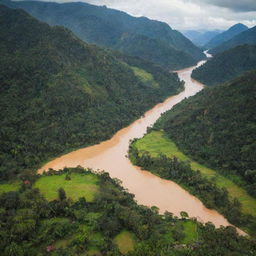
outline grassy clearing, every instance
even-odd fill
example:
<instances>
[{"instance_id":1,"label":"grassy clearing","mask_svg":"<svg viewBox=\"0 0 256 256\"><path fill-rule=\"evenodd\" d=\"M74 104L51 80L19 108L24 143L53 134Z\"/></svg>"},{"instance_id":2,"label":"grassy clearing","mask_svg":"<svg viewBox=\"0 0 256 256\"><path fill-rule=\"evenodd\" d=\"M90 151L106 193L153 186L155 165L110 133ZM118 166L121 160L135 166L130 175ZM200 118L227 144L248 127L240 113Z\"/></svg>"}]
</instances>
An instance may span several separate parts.
<instances>
[{"instance_id":1,"label":"grassy clearing","mask_svg":"<svg viewBox=\"0 0 256 256\"><path fill-rule=\"evenodd\" d=\"M0 194L3 193L4 193L12 191L16 191L18 190L20 186L20 182L18 181L11 183L6 183L0 184Z\"/></svg>"},{"instance_id":2,"label":"grassy clearing","mask_svg":"<svg viewBox=\"0 0 256 256\"><path fill-rule=\"evenodd\" d=\"M184 229L185 237L182 242L184 244L189 244L195 242L197 239L197 224L195 222L188 220L183 223Z\"/></svg>"},{"instance_id":3,"label":"grassy clearing","mask_svg":"<svg viewBox=\"0 0 256 256\"><path fill-rule=\"evenodd\" d=\"M114 242L118 247L120 251L122 254L126 254L131 251L134 250L135 242L134 236L131 232L127 231L123 231L117 235L114 240Z\"/></svg>"},{"instance_id":4,"label":"grassy clearing","mask_svg":"<svg viewBox=\"0 0 256 256\"><path fill-rule=\"evenodd\" d=\"M234 198L236 197L240 202L242 207L242 212L246 214L250 214L256 217L256 200L252 197L242 188L237 185L229 179L221 175L216 171L198 163L194 161L190 158L182 153L172 141L164 135L164 132L160 131L154 131L144 136L144 137L136 142L134 144L139 151L147 151L154 157L160 154L160 153L164 154L169 157L176 156L179 160L184 161L189 161L193 170L198 170L206 177L210 179L215 178L217 186L224 188L228 190L230 196Z\"/></svg>"},{"instance_id":5,"label":"grassy clearing","mask_svg":"<svg viewBox=\"0 0 256 256\"><path fill-rule=\"evenodd\" d=\"M38 179L35 184L34 187L39 189L46 199L50 201L58 198L58 190L61 186L65 190L67 197L77 201L80 197L84 197L89 202L93 201L97 192L98 192L99 188L97 184L98 180L97 176L93 174L85 174L71 173L71 180L65 180L66 174L50 176L44 176Z\"/></svg>"},{"instance_id":6,"label":"grassy clearing","mask_svg":"<svg viewBox=\"0 0 256 256\"><path fill-rule=\"evenodd\" d=\"M154 79L152 75L152 74L149 73L144 70L137 67L131 67L136 77L137 76L143 83L153 87L158 88L159 86L159 85Z\"/></svg>"}]
</instances>

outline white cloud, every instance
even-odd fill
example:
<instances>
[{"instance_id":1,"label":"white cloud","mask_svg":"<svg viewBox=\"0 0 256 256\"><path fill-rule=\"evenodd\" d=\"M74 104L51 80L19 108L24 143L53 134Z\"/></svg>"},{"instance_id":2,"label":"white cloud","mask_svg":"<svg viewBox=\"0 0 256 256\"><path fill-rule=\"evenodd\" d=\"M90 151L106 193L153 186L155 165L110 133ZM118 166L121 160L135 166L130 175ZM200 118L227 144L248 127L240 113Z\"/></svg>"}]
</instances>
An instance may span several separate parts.
<instances>
[{"instance_id":1,"label":"white cloud","mask_svg":"<svg viewBox=\"0 0 256 256\"><path fill-rule=\"evenodd\" d=\"M79 0L98 5L105 5L108 7L124 11L135 16L145 16L149 18L167 22L172 28L179 29L225 29L239 22L251 27L256 25L256 0ZM77 0L55 0L59 2L71 2Z\"/></svg>"}]
</instances>

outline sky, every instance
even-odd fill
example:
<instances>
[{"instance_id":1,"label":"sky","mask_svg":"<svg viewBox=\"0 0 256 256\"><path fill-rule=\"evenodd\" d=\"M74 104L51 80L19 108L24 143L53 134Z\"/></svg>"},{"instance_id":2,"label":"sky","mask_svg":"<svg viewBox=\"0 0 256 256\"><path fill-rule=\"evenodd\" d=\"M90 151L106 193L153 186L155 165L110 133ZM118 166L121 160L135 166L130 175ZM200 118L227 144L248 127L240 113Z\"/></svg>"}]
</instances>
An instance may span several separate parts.
<instances>
[{"instance_id":1,"label":"sky","mask_svg":"<svg viewBox=\"0 0 256 256\"><path fill-rule=\"evenodd\" d=\"M172 28L180 30L195 29L203 29L210 30L219 29L224 30L237 23L242 23L250 27L255 26L256 24L256 0L78 0L97 5L105 5L110 8L121 10L135 16L145 16L152 19L163 21L169 24ZM68 2L75 1L77 0L51 0L58 2Z\"/></svg>"}]
</instances>

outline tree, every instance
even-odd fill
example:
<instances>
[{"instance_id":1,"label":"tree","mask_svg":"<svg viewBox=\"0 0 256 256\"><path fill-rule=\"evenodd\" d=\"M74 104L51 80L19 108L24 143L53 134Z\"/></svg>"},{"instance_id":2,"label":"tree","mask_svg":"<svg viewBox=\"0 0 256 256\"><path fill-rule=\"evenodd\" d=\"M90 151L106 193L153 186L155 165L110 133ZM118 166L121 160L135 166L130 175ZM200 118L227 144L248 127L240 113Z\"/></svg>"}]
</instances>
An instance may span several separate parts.
<instances>
[{"instance_id":1,"label":"tree","mask_svg":"<svg viewBox=\"0 0 256 256\"><path fill-rule=\"evenodd\" d=\"M187 212L183 211L182 212L181 210L180 215L182 218L182 219L186 219L190 217L189 216Z\"/></svg>"},{"instance_id":2,"label":"tree","mask_svg":"<svg viewBox=\"0 0 256 256\"><path fill-rule=\"evenodd\" d=\"M66 199L66 193L64 189L63 188L59 188L58 191L59 200L63 201L64 200Z\"/></svg>"}]
</instances>

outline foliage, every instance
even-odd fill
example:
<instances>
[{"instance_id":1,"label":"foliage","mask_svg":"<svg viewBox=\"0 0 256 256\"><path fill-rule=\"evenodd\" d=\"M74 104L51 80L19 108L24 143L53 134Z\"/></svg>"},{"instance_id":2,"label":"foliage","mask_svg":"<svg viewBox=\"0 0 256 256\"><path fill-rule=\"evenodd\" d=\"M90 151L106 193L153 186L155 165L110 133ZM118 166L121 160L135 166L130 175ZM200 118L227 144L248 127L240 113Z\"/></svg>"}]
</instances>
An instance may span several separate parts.
<instances>
[{"instance_id":1,"label":"foliage","mask_svg":"<svg viewBox=\"0 0 256 256\"><path fill-rule=\"evenodd\" d=\"M119 181L111 179L107 173L92 174L89 170L78 168L71 169L67 168L58 172L52 170L37 179L39 180L45 177L53 178L57 175L65 176L68 172L72 176L76 174L87 175L95 175L99 181L100 191L95 201L87 202L84 198L74 201L68 199L48 201L41 195L39 190L32 187L23 188L18 192L10 192L0 195L0 202L1 206L0 213L1 233L0 248L2 256L19 255L27 256L42 255L76 256L81 255L111 255L120 256L127 252L119 251L116 245L117 240L129 239L133 239L131 250L125 255L132 256L151 256L164 255L171 256L190 255L194 256L203 255L216 255L220 256L233 255L254 255L256 251L255 241L237 235L233 227L223 227L216 229L209 223L204 225L193 220L179 220L170 213L160 215L153 209L137 205L133 199L135 197L122 188ZM26 177L30 180L34 180L34 177Z\"/></svg>"},{"instance_id":2,"label":"foliage","mask_svg":"<svg viewBox=\"0 0 256 256\"><path fill-rule=\"evenodd\" d=\"M193 159L203 164L208 165L227 174L235 173L241 176L247 184L247 190L251 195L256 196L255 191L255 168L256 164L255 151L256 146L255 141L256 124L255 113L256 103L255 99L256 95L256 73L253 71L234 81L221 86L211 88L207 88L195 96L184 101L177 105L170 111L163 116L159 124L164 130L168 137L170 137L184 153L191 155Z\"/></svg>"},{"instance_id":3,"label":"foliage","mask_svg":"<svg viewBox=\"0 0 256 256\"><path fill-rule=\"evenodd\" d=\"M238 23L229 28L228 30L221 33L217 35L208 42L205 46L206 49L209 49L214 48L231 39L235 36L249 29L248 28L248 27L243 24L239 23Z\"/></svg>"},{"instance_id":4,"label":"foliage","mask_svg":"<svg viewBox=\"0 0 256 256\"><path fill-rule=\"evenodd\" d=\"M140 139L135 141L132 145L140 152L147 151L150 155L154 157L159 156L159 154L163 154L170 158L176 157L179 161L188 162L192 170L196 171L200 171L203 177L205 177L209 180L214 180L218 188L223 188L227 190L230 197L238 199L241 206L241 212L245 214L249 214L256 217L256 199L249 195L244 187L246 187L246 185L239 176L233 173L225 176L221 175L219 171L209 168L202 164L200 164L181 152L177 147L174 142L170 140L163 131L156 130L152 130Z\"/></svg>"},{"instance_id":5,"label":"foliage","mask_svg":"<svg viewBox=\"0 0 256 256\"><path fill-rule=\"evenodd\" d=\"M1 0L2 3L14 8L22 8L35 17L52 25L59 25L64 26L71 30L80 38L86 42L95 44L113 49L120 50L127 54L138 56L157 63L169 69L179 69L193 65L198 61L205 57L201 50L179 32L170 28L166 23L148 19L144 17L137 18L120 11L107 8L104 6L97 6L84 3L66 3L62 4L39 2L40 1L28 2L24 1L20 2L13 2L6 0Z\"/></svg>"},{"instance_id":6,"label":"foliage","mask_svg":"<svg viewBox=\"0 0 256 256\"><path fill-rule=\"evenodd\" d=\"M1 100L0 127L0 176L1 180L15 177L18 173L38 168L40 164L50 158L76 148L97 143L108 138L118 130L140 116L152 106L180 90L182 86L176 74L172 74L150 63L143 64L143 69L151 74L159 87L150 86L142 82L134 73L129 65L120 61L108 51L103 50L95 46L86 44L79 40L69 31L61 27L51 27L34 19L21 10L14 10L0 5L0 80L1 84L0 93ZM130 62L136 62L139 66L131 65L140 68L142 61L134 60L129 56Z\"/></svg>"},{"instance_id":7,"label":"foliage","mask_svg":"<svg viewBox=\"0 0 256 256\"><path fill-rule=\"evenodd\" d=\"M229 80L237 78L247 71L251 71L256 69L256 45L241 45L243 46L238 46L222 53L218 54L212 58L203 65L192 71L192 78L193 78L205 84L210 86L215 85L229 81Z\"/></svg>"},{"instance_id":8,"label":"foliage","mask_svg":"<svg viewBox=\"0 0 256 256\"><path fill-rule=\"evenodd\" d=\"M133 145L131 145L129 153L133 163L160 176L161 178L172 180L186 188L191 193L199 198L204 203L206 207L215 209L222 213L231 223L247 230L253 235L255 236L256 232L255 225L256 221L256 217L254 216L243 214L241 210L241 205L237 199L229 198L228 192L225 188L221 188L217 186L214 180L210 180L205 177L198 171L192 170L188 162L179 161L176 157L170 158L162 154L155 157L153 157L146 151L141 152ZM186 219L187 213L185 212L181 212L181 217Z\"/></svg>"},{"instance_id":9,"label":"foliage","mask_svg":"<svg viewBox=\"0 0 256 256\"><path fill-rule=\"evenodd\" d=\"M256 43L256 26L253 27L245 31L240 33L229 40L223 43L215 48L209 50L209 53L214 54L220 53L237 46L246 44L251 45L255 45Z\"/></svg>"}]
</instances>

